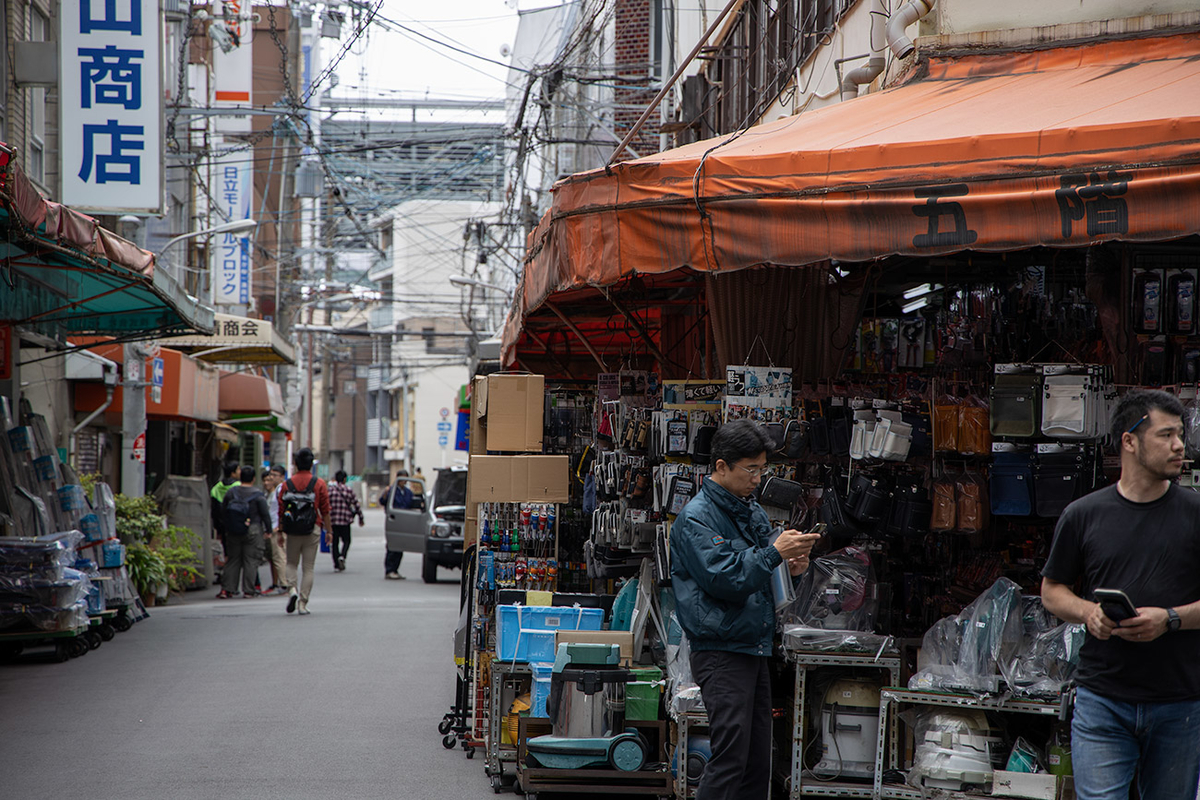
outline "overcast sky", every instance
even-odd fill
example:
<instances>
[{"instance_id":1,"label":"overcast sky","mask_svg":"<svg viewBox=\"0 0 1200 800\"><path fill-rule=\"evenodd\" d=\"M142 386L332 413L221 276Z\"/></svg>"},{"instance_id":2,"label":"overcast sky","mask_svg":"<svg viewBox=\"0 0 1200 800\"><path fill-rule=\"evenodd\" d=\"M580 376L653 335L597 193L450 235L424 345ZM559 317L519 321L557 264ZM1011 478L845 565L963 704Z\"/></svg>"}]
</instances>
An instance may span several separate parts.
<instances>
[{"instance_id":1,"label":"overcast sky","mask_svg":"<svg viewBox=\"0 0 1200 800\"><path fill-rule=\"evenodd\" d=\"M515 40L518 11L558 4L551 0L445 0L437 4L425 0L385 0L376 25L371 25L366 38L355 43L337 69L338 85L333 94L342 97L429 97L461 99L504 99L507 57L505 48ZM350 38L355 27L347 20L341 41L322 39L322 58L327 64ZM425 118L433 118L432 112L424 111ZM407 119L410 111L397 114ZM449 115L461 119L461 114Z\"/></svg>"}]
</instances>

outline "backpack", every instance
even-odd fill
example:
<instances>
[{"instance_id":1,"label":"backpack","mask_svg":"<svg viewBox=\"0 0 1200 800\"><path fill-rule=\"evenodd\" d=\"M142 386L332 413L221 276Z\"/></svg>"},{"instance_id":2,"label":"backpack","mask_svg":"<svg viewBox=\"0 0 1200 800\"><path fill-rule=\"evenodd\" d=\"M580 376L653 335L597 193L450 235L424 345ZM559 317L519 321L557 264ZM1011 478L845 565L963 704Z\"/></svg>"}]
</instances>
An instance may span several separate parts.
<instances>
[{"instance_id":1,"label":"backpack","mask_svg":"<svg viewBox=\"0 0 1200 800\"><path fill-rule=\"evenodd\" d=\"M251 512L250 497L240 492L227 493L223 511L225 534L242 535L249 533Z\"/></svg>"},{"instance_id":2,"label":"backpack","mask_svg":"<svg viewBox=\"0 0 1200 800\"><path fill-rule=\"evenodd\" d=\"M280 521L281 527L286 534L303 536L312 534L316 523L317 514L316 503L316 478L311 478L305 490L300 492L290 477L284 483L285 490L281 496L283 510Z\"/></svg>"}]
</instances>

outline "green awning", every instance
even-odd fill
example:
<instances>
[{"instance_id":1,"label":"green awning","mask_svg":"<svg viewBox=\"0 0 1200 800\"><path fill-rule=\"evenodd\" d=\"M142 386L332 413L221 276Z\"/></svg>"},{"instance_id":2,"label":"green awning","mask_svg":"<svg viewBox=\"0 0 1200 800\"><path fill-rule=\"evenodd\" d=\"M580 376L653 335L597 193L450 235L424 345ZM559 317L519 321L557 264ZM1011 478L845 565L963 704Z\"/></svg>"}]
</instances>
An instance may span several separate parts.
<instances>
[{"instance_id":1,"label":"green awning","mask_svg":"<svg viewBox=\"0 0 1200 800\"><path fill-rule=\"evenodd\" d=\"M164 335L191 331L212 332L214 311L188 295L169 274L156 268L154 255L100 227L95 220L56 203L43 200L16 165L9 150L0 143L0 278L5 284L0 293L0 321L32 328L48 335L89 334L136 338L138 334Z\"/></svg>"},{"instance_id":2,"label":"green awning","mask_svg":"<svg viewBox=\"0 0 1200 800\"><path fill-rule=\"evenodd\" d=\"M223 423L244 431L282 433L288 433L292 432L293 422L290 415L280 414L268 414L266 415L233 415L222 419Z\"/></svg>"}]
</instances>

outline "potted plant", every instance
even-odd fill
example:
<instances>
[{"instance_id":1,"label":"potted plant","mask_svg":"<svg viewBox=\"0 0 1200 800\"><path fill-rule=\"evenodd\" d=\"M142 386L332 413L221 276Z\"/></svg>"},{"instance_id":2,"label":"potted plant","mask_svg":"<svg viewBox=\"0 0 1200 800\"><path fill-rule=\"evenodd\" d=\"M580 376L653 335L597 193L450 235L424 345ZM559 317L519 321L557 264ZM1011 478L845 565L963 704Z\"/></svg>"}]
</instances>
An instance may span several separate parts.
<instances>
[{"instance_id":1,"label":"potted plant","mask_svg":"<svg viewBox=\"0 0 1200 800\"><path fill-rule=\"evenodd\" d=\"M130 578L139 593L148 605L158 600L165 601L171 591L180 593L191 579L200 576L194 546L196 536L190 529L177 526L168 526L153 497L133 498L116 494L117 535L126 546L126 563Z\"/></svg>"}]
</instances>

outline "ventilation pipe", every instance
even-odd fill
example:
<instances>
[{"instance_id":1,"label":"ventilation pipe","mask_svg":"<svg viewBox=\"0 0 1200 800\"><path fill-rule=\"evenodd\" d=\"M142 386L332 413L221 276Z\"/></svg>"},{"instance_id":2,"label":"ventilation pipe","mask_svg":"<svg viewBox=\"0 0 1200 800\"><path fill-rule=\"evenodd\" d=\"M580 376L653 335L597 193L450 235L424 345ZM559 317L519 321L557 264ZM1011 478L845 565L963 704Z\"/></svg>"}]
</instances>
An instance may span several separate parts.
<instances>
[{"instance_id":1,"label":"ventilation pipe","mask_svg":"<svg viewBox=\"0 0 1200 800\"><path fill-rule=\"evenodd\" d=\"M886 64L883 52L886 46L875 34L877 22L881 27L886 25L887 15L883 0L872 0L869 6L870 28L870 57L866 65L854 69L846 73L841 83L840 94L842 100L851 99L858 96L860 86L871 84L883 71Z\"/></svg>"},{"instance_id":2,"label":"ventilation pipe","mask_svg":"<svg viewBox=\"0 0 1200 800\"><path fill-rule=\"evenodd\" d=\"M887 41L893 53L899 58L903 59L910 55L915 49L914 43L906 34L906 29L911 25L928 14L932 10L935 0L910 0L892 16L887 26Z\"/></svg>"}]
</instances>

